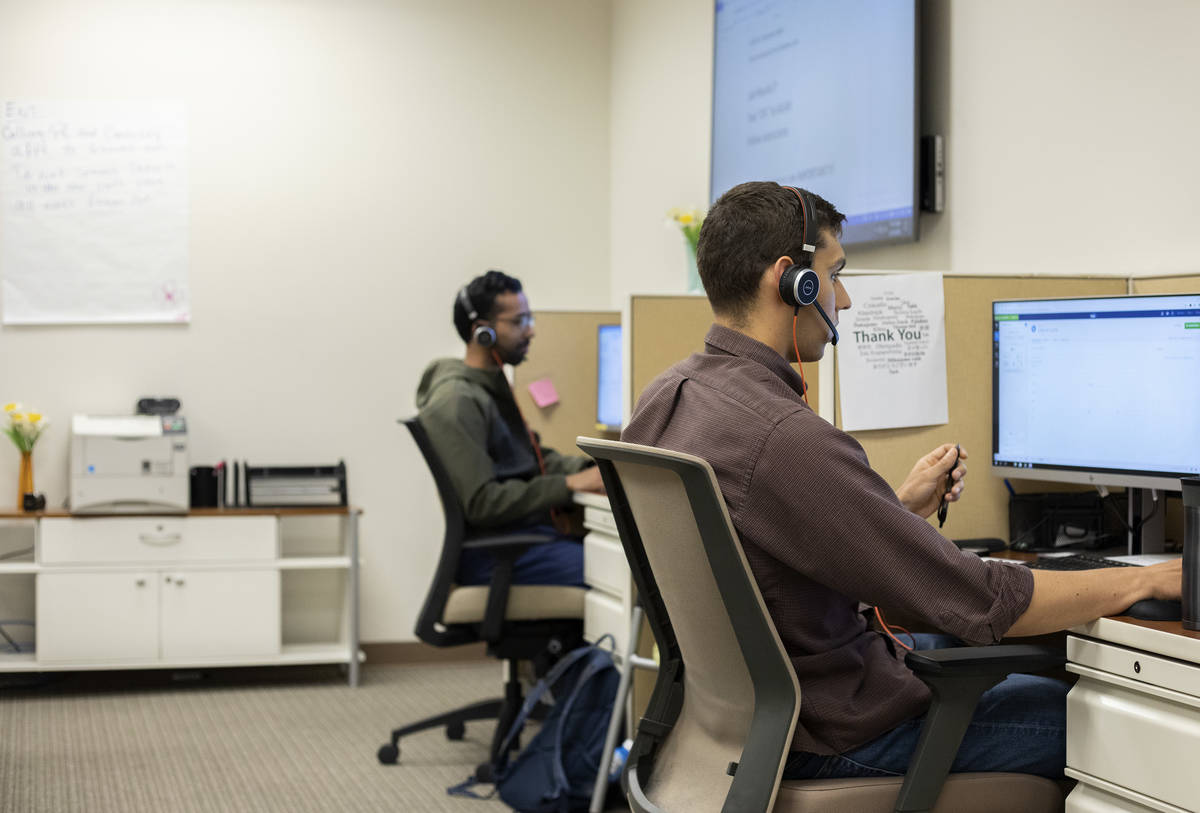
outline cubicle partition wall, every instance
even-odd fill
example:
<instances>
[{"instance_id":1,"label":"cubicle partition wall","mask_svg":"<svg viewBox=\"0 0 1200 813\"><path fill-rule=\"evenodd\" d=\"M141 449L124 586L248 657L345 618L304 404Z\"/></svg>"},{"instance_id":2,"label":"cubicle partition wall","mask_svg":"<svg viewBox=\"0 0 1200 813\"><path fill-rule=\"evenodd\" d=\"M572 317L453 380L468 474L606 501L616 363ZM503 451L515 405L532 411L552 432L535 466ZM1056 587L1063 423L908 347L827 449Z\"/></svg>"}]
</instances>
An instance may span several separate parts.
<instances>
[{"instance_id":1,"label":"cubicle partition wall","mask_svg":"<svg viewBox=\"0 0 1200 813\"><path fill-rule=\"evenodd\" d=\"M713 315L707 299L702 295L633 295L629 305L629 323L630 359L628 380L632 382L631 407L636 404L638 396L653 379L674 364L693 353L703 351L704 338L713 321ZM809 401L815 409L819 402L819 372L821 364L808 363L804 365ZM826 362L831 355L827 353Z\"/></svg>"},{"instance_id":2,"label":"cubicle partition wall","mask_svg":"<svg viewBox=\"0 0 1200 813\"><path fill-rule=\"evenodd\" d=\"M621 324L619 311L535 311L536 334L525 362L514 369L514 392L526 421L540 436L543 444L565 454L581 454L574 440L581 434L603 437L616 437L616 433L606 433L596 430L597 382L597 339L599 325ZM530 383L549 378L553 383L560 401L546 407L537 407L528 389Z\"/></svg>"},{"instance_id":3,"label":"cubicle partition wall","mask_svg":"<svg viewBox=\"0 0 1200 813\"><path fill-rule=\"evenodd\" d=\"M992 301L1000 299L1098 296L1119 296L1128 292L1125 278L944 276L944 281L946 354L949 423L935 426L851 432L864 448L873 466L893 487L901 483L917 458L943 442L958 442L970 454L966 463L970 472L966 498L950 509L943 533L952 538L996 537L1008 539L1008 493L1002 480L990 474L992 406ZM1076 487L1059 484L1044 487L1030 480L1015 484L1018 489L1068 491ZM854 276L847 275L843 279L853 297ZM841 425L840 403L835 413L837 425Z\"/></svg>"},{"instance_id":4,"label":"cubicle partition wall","mask_svg":"<svg viewBox=\"0 0 1200 813\"><path fill-rule=\"evenodd\" d=\"M1123 295L1127 293L1174 293L1200 290L1200 275L1130 279L1122 277L985 276L944 275L949 423L935 426L852 432L866 451L873 467L895 486L901 483L917 458L942 442L958 442L971 454L967 464L971 472L966 499L951 509L944 531L951 538L994 537L1008 539L1008 493L1002 481L990 474L991 436L991 302L998 299ZM704 334L712 318L706 299L699 296L633 295L627 307L630 343L627 380L632 382L630 397L634 403L644 387L672 363L702 348ZM830 350L821 364L805 364L810 400L815 409L820 402L818 378L834 390L832 399L827 392L825 402L833 404L833 416L818 410L840 426L840 410L836 397L836 352ZM1073 490L1075 486L1024 481L1014 484L1018 491ZM847 272L842 279L853 298L854 274ZM1168 531L1179 523L1174 510L1168 516Z\"/></svg>"}]
</instances>

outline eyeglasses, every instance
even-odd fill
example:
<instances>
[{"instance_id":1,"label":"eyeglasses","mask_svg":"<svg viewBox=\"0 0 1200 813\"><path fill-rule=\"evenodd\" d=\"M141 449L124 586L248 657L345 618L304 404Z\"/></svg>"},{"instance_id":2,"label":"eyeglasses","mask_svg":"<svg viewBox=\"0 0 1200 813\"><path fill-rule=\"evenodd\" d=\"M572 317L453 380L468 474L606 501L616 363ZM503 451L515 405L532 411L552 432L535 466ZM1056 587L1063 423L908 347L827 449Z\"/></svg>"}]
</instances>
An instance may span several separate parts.
<instances>
[{"instance_id":1,"label":"eyeglasses","mask_svg":"<svg viewBox=\"0 0 1200 813\"><path fill-rule=\"evenodd\" d=\"M535 318L530 312L521 313L514 317L496 317L492 321L509 323L517 327L522 330L526 330L535 326Z\"/></svg>"}]
</instances>

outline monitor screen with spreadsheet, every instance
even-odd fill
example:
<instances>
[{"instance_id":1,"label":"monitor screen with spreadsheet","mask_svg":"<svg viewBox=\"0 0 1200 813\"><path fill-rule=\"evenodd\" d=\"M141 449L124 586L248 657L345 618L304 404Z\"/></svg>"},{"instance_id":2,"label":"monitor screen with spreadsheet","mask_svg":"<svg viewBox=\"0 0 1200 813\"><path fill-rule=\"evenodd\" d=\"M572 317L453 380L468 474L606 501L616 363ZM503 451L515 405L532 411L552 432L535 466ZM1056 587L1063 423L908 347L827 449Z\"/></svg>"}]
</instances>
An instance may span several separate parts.
<instances>
[{"instance_id":1,"label":"monitor screen with spreadsheet","mask_svg":"<svg viewBox=\"0 0 1200 813\"><path fill-rule=\"evenodd\" d=\"M993 302L993 471L1001 476L1179 491L1178 477L1200 473L1200 294L1041 300Z\"/></svg>"}]
</instances>

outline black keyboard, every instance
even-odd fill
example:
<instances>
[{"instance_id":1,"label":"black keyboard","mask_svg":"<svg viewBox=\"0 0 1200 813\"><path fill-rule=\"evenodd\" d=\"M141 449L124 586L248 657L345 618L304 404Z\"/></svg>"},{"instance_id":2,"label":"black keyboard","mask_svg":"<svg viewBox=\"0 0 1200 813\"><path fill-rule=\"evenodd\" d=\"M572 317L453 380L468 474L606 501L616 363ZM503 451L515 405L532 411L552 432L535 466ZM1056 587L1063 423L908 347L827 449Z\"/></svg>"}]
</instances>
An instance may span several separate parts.
<instances>
[{"instance_id":1,"label":"black keyboard","mask_svg":"<svg viewBox=\"0 0 1200 813\"><path fill-rule=\"evenodd\" d=\"M1041 557L1026 564L1029 568L1064 571L1088 570L1111 567L1138 567L1133 563L1117 561L1093 554L1082 553L1061 557Z\"/></svg>"}]
</instances>

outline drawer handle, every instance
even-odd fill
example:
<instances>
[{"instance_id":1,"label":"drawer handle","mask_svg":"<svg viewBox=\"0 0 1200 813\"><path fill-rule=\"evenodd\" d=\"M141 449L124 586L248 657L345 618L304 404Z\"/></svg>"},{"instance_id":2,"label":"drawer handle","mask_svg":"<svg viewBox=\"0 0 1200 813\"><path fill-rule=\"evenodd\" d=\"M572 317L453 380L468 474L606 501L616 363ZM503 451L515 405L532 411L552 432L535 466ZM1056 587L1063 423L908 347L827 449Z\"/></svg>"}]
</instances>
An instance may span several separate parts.
<instances>
[{"instance_id":1,"label":"drawer handle","mask_svg":"<svg viewBox=\"0 0 1200 813\"><path fill-rule=\"evenodd\" d=\"M157 546L164 546L176 544L182 541L182 533L172 533L157 535L156 534L139 534L139 539L142 543Z\"/></svg>"}]
</instances>

